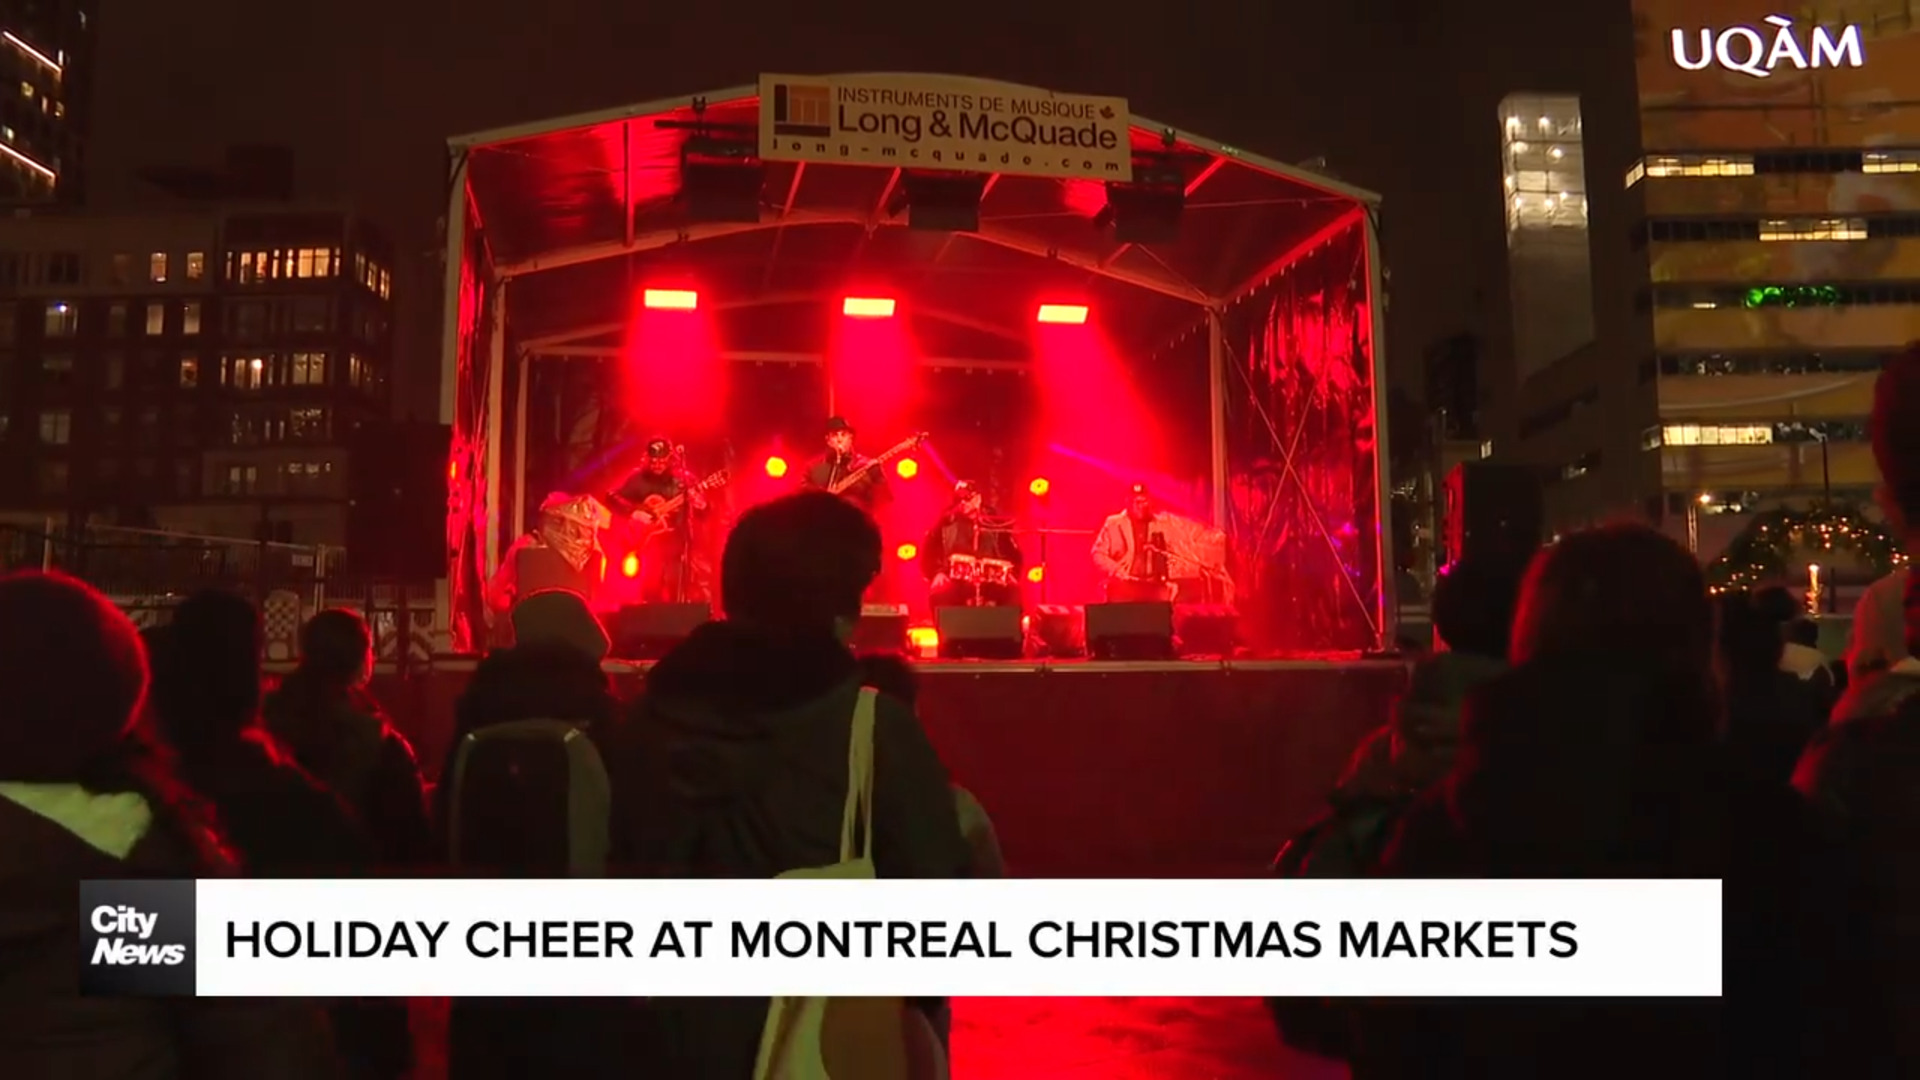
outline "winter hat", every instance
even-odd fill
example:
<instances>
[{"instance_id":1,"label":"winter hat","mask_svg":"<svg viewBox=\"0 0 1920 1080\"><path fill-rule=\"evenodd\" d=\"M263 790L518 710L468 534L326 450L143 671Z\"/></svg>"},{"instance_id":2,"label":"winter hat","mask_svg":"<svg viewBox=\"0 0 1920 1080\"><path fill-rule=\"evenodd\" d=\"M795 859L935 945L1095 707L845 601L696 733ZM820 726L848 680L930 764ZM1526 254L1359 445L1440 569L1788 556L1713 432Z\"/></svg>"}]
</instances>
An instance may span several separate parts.
<instances>
[{"instance_id":1,"label":"winter hat","mask_svg":"<svg viewBox=\"0 0 1920 1080\"><path fill-rule=\"evenodd\" d=\"M144 645L131 620L98 591L66 575L30 571L0 577L0 781L27 783L69 783L87 772L91 763L112 753L139 720L148 690L149 672Z\"/></svg>"}]
</instances>

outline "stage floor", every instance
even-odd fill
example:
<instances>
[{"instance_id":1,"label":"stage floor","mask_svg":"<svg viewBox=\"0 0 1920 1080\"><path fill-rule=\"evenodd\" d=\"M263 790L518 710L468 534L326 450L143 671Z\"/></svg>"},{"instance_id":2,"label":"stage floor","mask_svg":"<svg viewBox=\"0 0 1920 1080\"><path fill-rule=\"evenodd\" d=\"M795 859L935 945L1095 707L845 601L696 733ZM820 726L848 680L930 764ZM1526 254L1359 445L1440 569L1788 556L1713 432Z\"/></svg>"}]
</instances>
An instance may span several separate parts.
<instances>
[{"instance_id":1,"label":"stage floor","mask_svg":"<svg viewBox=\"0 0 1920 1080\"><path fill-rule=\"evenodd\" d=\"M1230 876L1262 872L1281 840L1312 818L1360 740L1385 720L1406 679L1406 664L1389 660L1318 661L1238 660L1154 662L1067 661L1034 663L931 661L922 664L920 716L956 782L972 790L995 821L1011 872L1027 877ZM386 673L372 687L410 737L428 770L436 770L449 744L453 706L477 660L455 658L405 679ZM639 690L645 666L610 661L607 668L627 693Z\"/></svg>"}]
</instances>

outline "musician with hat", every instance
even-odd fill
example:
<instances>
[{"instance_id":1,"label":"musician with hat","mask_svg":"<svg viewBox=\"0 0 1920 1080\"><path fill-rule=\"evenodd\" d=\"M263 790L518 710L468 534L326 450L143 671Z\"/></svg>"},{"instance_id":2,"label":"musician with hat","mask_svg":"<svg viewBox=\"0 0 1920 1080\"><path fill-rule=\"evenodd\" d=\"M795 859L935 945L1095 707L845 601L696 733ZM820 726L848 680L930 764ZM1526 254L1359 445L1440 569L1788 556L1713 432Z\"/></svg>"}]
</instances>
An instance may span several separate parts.
<instances>
[{"instance_id":1,"label":"musician with hat","mask_svg":"<svg viewBox=\"0 0 1920 1080\"><path fill-rule=\"evenodd\" d=\"M1024 563L1010 523L987 510L981 490L973 482L962 480L955 484L953 502L929 530L918 549L920 569L928 582L931 607L990 606L1017 606L1019 602L1018 579Z\"/></svg>"},{"instance_id":2,"label":"musician with hat","mask_svg":"<svg viewBox=\"0 0 1920 1080\"><path fill-rule=\"evenodd\" d=\"M689 588L692 583L693 518L706 512L709 505L701 485L686 467L684 449L658 435L648 441L643 462L607 499L611 506L640 525L639 568L640 599L642 603L683 603L689 601Z\"/></svg>"},{"instance_id":3,"label":"musician with hat","mask_svg":"<svg viewBox=\"0 0 1920 1080\"><path fill-rule=\"evenodd\" d=\"M1106 518L1096 536L1091 555L1094 562L1106 577L1106 600L1111 603L1171 600L1165 526L1161 521L1152 494L1143 482L1131 486L1127 509Z\"/></svg>"},{"instance_id":4,"label":"musician with hat","mask_svg":"<svg viewBox=\"0 0 1920 1080\"><path fill-rule=\"evenodd\" d=\"M855 430L845 418L836 416L827 421L824 435L826 452L808 468L802 478L805 487L837 493L871 514L892 498L883 471L875 460L857 453L855 449Z\"/></svg>"},{"instance_id":5,"label":"musician with hat","mask_svg":"<svg viewBox=\"0 0 1920 1080\"><path fill-rule=\"evenodd\" d=\"M485 593L488 614L497 645L511 644L511 628L507 617L519 602L542 591L563 590L576 593L591 605L604 578L606 558L598 543L598 533L611 525L611 513L597 498L555 491L542 500L537 527L515 541L507 550Z\"/></svg>"}]
</instances>

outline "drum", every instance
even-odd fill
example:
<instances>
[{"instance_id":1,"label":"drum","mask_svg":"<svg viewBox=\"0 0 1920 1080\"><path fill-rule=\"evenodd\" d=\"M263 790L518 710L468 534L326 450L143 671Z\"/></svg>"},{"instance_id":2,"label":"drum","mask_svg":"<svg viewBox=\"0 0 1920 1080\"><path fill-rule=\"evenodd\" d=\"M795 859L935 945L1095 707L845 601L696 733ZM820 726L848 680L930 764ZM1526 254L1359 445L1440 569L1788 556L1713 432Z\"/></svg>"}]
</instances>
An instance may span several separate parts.
<instances>
[{"instance_id":1,"label":"drum","mask_svg":"<svg viewBox=\"0 0 1920 1080\"><path fill-rule=\"evenodd\" d=\"M949 556L947 574L948 581L965 584L975 584L979 582L981 569L980 561L971 555L955 554Z\"/></svg>"},{"instance_id":2,"label":"drum","mask_svg":"<svg viewBox=\"0 0 1920 1080\"><path fill-rule=\"evenodd\" d=\"M985 586L1008 587L1014 585L1014 568L1010 561L995 559L981 559L978 563L979 578L978 583Z\"/></svg>"}]
</instances>

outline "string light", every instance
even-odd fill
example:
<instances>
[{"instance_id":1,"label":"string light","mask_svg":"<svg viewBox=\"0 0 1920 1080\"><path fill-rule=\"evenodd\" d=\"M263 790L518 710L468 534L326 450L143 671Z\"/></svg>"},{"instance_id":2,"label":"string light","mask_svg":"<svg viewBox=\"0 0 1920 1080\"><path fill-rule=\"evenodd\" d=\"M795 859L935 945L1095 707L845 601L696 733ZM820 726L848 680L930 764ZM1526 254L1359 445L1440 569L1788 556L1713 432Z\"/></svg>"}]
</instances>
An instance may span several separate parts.
<instances>
[{"instance_id":1,"label":"string light","mask_svg":"<svg viewBox=\"0 0 1920 1080\"><path fill-rule=\"evenodd\" d=\"M1866 518L1858 507L1803 511L1777 510L1757 517L1706 570L1714 594L1752 589L1788 574L1790 558L1795 551L1851 553L1863 561L1877 578L1906 563L1905 553L1884 528Z\"/></svg>"}]
</instances>

